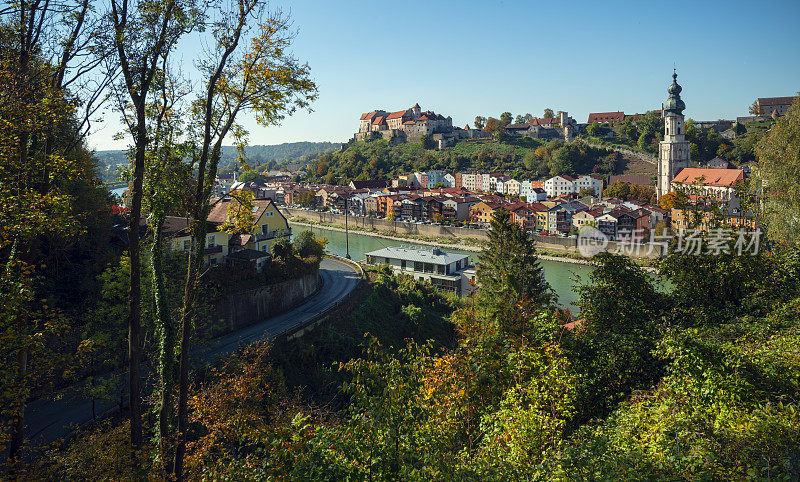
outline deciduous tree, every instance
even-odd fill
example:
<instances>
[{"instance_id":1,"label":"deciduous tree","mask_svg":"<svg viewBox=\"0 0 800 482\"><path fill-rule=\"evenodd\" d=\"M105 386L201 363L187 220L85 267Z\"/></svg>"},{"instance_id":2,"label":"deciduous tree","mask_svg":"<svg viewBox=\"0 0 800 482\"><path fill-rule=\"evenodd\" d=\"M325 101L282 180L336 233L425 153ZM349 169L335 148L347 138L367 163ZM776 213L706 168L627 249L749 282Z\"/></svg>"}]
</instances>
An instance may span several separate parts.
<instances>
[{"instance_id":1,"label":"deciduous tree","mask_svg":"<svg viewBox=\"0 0 800 482\"><path fill-rule=\"evenodd\" d=\"M131 259L129 308L129 387L132 456L135 461L143 444L140 371L141 359L141 288L139 223L142 212L143 191L148 145L151 140L148 134L148 107L152 101L159 72L163 72L163 67L181 36L197 27L198 14L190 0L145 1L133 3L129 0L111 0L111 9L107 31L106 44L114 47L114 60L109 62L108 70L121 70L122 82L114 86L117 108L122 112L132 144L131 152L133 160L130 183L129 243L129 254Z\"/></svg>"},{"instance_id":2,"label":"deciduous tree","mask_svg":"<svg viewBox=\"0 0 800 482\"><path fill-rule=\"evenodd\" d=\"M756 148L759 162L758 176L761 181L762 213L770 239L783 243L797 243L800 239L800 96L796 98L784 117L780 118L764 137L759 142Z\"/></svg>"},{"instance_id":3,"label":"deciduous tree","mask_svg":"<svg viewBox=\"0 0 800 482\"><path fill-rule=\"evenodd\" d=\"M280 12L267 12L264 4L258 0L239 0L232 5L221 8L208 18L217 18L211 26L213 38L209 56L200 60L197 65L203 76L203 94L193 103L194 133L197 150L194 156L197 179L196 189L190 202L191 232L192 236L181 317L181 344L179 378L178 428L175 458L175 475L180 480L183 476L183 462L188 426L188 391L189 351L200 265L205 247L206 221L211 208L211 195L221 154L222 143L231 134L241 153L246 141L246 131L237 121L238 115L248 111L253 113L257 122L263 125L275 125L299 108L307 108L317 95L316 85L310 78L310 67L306 64L301 64L289 51L293 37L288 16Z\"/></svg>"}]
</instances>

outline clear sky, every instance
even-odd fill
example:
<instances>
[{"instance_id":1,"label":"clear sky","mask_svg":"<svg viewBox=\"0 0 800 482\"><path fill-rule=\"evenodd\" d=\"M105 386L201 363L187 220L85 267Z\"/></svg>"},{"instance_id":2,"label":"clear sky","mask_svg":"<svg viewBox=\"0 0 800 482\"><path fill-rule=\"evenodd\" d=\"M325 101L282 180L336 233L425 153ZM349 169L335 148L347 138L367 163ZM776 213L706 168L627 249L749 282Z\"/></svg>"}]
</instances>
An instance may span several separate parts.
<instances>
[{"instance_id":1,"label":"clear sky","mask_svg":"<svg viewBox=\"0 0 800 482\"><path fill-rule=\"evenodd\" d=\"M545 107L566 111L579 122L585 122L589 112L620 111L632 113L661 108L675 63L688 118L710 120L747 115L747 107L758 97L788 96L800 91L800 1L606 1L467 1L433 0L423 1L275 0L270 5L290 11L298 34L293 48L298 58L309 63L320 94L312 113L299 112L276 127L259 127L246 114L241 118L250 131L250 145L302 141L346 141L357 130L359 114L378 108L393 111L408 108L418 101L422 108L453 117L454 125L472 124L475 115L496 116L505 111L541 116ZM91 135L90 144L98 150L124 148L127 142L111 140L119 125L111 120ZM191 71L192 46L184 44L178 55Z\"/></svg>"}]
</instances>

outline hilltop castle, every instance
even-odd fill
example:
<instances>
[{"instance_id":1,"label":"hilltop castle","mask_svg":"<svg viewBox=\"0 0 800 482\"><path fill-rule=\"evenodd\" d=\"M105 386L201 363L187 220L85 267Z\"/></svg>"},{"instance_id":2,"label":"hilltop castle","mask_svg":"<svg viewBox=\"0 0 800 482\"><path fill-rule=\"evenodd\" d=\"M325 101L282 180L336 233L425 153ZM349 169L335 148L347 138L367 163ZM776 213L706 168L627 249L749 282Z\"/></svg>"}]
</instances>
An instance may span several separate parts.
<instances>
[{"instance_id":1,"label":"hilltop castle","mask_svg":"<svg viewBox=\"0 0 800 482\"><path fill-rule=\"evenodd\" d=\"M393 112L378 110L362 114L359 120L359 130L354 136L353 140L362 140L374 138L382 138L394 143L411 142L419 142L423 135L427 135L439 149L455 144L456 140L478 137L484 137L486 134L476 129L453 127L451 116L445 117L432 111L422 111L418 103L409 109Z\"/></svg>"}]
</instances>

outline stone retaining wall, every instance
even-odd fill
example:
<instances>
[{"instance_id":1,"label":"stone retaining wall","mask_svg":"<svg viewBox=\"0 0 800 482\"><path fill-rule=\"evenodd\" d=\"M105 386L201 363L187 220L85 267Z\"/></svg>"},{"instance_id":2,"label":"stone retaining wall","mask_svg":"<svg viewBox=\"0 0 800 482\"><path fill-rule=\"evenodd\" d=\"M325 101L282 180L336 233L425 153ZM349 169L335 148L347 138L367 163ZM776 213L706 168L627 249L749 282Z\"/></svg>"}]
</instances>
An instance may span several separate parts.
<instances>
[{"instance_id":1,"label":"stone retaining wall","mask_svg":"<svg viewBox=\"0 0 800 482\"><path fill-rule=\"evenodd\" d=\"M316 292L320 287L320 280L318 271L301 277L241 292L232 293L224 297L216 303L215 315L217 319L226 324L229 331L233 332L282 313L297 305Z\"/></svg>"},{"instance_id":2,"label":"stone retaining wall","mask_svg":"<svg viewBox=\"0 0 800 482\"><path fill-rule=\"evenodd\" d=\"M652 164L657 165L659 160L654 156L622 147L610 145L604 145L591 142L585 139L582 139L585 143L591 146L602 149L606 149L618 152L641 160Z\"/></svg>"}]
</instances>

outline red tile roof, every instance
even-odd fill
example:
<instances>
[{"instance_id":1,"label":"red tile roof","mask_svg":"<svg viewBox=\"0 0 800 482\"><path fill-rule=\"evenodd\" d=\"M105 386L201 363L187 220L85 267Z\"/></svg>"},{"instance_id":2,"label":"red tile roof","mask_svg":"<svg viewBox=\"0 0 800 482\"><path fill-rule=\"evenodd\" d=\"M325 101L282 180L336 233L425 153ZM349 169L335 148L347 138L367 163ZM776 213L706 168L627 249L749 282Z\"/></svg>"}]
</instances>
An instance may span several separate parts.
<instances>
[{"instance_id":1,"label":"red tile roof","mask_svg":"<svg viewBox=\"0 0 800 482\"><path fill-rule=\"evenodd\" d=\"M390 113L386 118L388 121L388 119L392 119L401 118L408 113L408 110L402 110L404 111L399 111Z\"/></svg>"},{"instance_id":2,"label":"red tile roof","mask_svg":"<svg viewBox=\"0 0 800 482\"><path fill-rule=\"evenodd\" d=\"M774 97L772 98L758 98L757 101L759 106L789 105L793 103L795 97Z\"/></svg>"},{"instance_id":3,"label":"red tile roof","mask_svg":"<svg viewBox=\"0 0 800 482\"><path fill-rule=\"evenodd\" d=\"M385 119L383 116L377 116L372 122L373 125L377 125L386 124Z\"/></svg>"},{"instance_id":4,"label":"red tile roof","mask_svg":"<svg viewBox=\"0 0 800 482\"><path fill-rule=\"evenodd\" d=\"M588 123L597 122L618 122L624 120L624 112L619 111L617 112L589 113Z\"/></svg>"},{"instance_id":5,"label":"red tile roof","mask_svg":"<svg viewBox=\"0 0 800 482\"><path fill-rule=\"evenodd\" d=\"M539 212L544 211L548 211L549 209L548 207L542 204L537 202L538 203L529 203L529 208L533 211Z\"/></svg>"},{"instance_id":6,"label":"red tile roof","mask_svg":"<svg viewBox=\"0 0 800 482\"><path fill-rule=\"evenodd\" d=\"M744 174L742 170L736 169L714 169L692 168L684 168L678 174L672 182L687 184L697 184L705 186L728 187L732 187L735 183L744 179ZM700 182L698 178L704 178Z\"/></svg>"}]
</instances>

